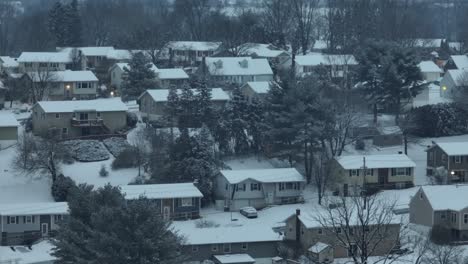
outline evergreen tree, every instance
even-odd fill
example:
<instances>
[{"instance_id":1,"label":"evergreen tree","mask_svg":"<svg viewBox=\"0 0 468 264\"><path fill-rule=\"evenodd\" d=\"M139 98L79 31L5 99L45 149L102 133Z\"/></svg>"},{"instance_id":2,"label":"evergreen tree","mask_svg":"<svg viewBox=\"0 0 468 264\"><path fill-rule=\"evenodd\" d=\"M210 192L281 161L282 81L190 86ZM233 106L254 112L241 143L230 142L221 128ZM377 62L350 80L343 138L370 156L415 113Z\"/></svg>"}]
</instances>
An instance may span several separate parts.
<instances>
[{"instance_id":1,"label":"evergreen tree","mask_svg":"<svg viewBox=\"0 0 468 264\"><path fill-rule=\"evenodd\" d=\"M193 91L191 90L189 86L184 86L181 91L179 98L179 107L180 111L178 119L178 125L179 129L182 129L192 127L196 127L199 123L193 117L197 115L194 112L197 106L197 102L194 95Z\"/></svg>"},{"instance_id":2,"label":"evergreen tree","mask_svg":"<svg viewBox=\"0 0 468 264\"><path fill-rule=\"evenodd\" d=\"M176 122L181 111L180 106L180 99L176 88L174 87L170 87L167 99L167 103L165 106L166 110L164 111L165 115L164 119L168 122L171 128L175 126Z\"/></svg>"},{"instance_id":3,"label":"evergreen tree","mask_svg":"<svg viewBox=\"0 0 468 264\"><path fill-rule=\"evenodd\" d=\"M67 40L66 42L68 32L66 19L65 14L66 16L66 6L62 5L60 1L57 1L53 6L49 12L48 28L51 33L55 38L56 46L63 47L67 46Z\"/></svg>"},{"instance_id":4,"label":"evergreen tree","mask_svg":"<svg viewBox=\"0 0 468 264\"><path fill-rule=\"evenodd\" d=\"M125 67L124 70L126 74L122 87L122 98L127 101L135 99L146 90L155 88L157 83L155 79L155 73L152 68L152 63L145 57L143 53L139 52L134 54L133 55L131 60L129 63L129 67Z\"/></svg>"},{"instance_id":5,"label":"evergreen tree","mask_svg":"<svg viewBox=\"0 0 468 264\"><path fill-rule=\"evenodd\" d=\"M212 103L212 96L211 89L208 88L204 86L203 86L196 88L196 94L195 98L196 102L196 119L201 123L207 124L210 127L212 127L214 120L214 111Z\"/></svg>"},{"instance_id":6,"label":"evergreen tree","mask_svg":"<svg viewBox=\"0 0 468 264\"><path fill-rule=\"evenodd\" d=\"M65 17L67 33L66 42L66 46L73 47L80 47L82 44L82 24L80 13L79 14L78 1L76 0L72 0L70 4L65 8Z\"/></svg>"},{"instance_id":7,"label":"evergreen tree","mask_svg":"<svg viewBox=\"0 0 468 264\"><path fill-rule=\"evenodd\" d=\"M126 264L135 263L151 263L174 264L179 263L184 260L180 254L181 240L177 235L169 231L170 223L164 221L158 213L158 208L155 203L147 199L141 198L127 203L118 188L108 185L95 191L92 190L92 186L81 185L73 191L68 200L70 215L68 221L61 223L60 230L53 242L55 246L53 255L57 257L56 263L75 263L79 264L118 263Z\"/></svg>"}]
</instances>

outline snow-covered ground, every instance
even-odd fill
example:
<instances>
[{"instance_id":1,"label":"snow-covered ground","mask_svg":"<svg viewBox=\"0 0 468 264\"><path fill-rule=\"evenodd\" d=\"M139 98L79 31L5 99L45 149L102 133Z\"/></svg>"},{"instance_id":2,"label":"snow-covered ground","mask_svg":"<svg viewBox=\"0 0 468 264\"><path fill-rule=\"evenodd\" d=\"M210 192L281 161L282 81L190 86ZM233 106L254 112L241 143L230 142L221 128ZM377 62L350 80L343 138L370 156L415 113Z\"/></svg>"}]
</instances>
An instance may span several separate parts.
<instances>
[{"instance_id":1,"label":"snow-covered ground","mask_svg":"<svg viewBox=\"0 0 468 264\"><path fill-rule=\"evenodd\" d=\"M54 245L47 241L43 241L34 245L30 248L23 246L14 246L15 251L13 251L11 247L5 246L0 246L0 263L9 264L20 264L47 263L51 263L56 259L50 254Z\"/></svg>"}]
</instances>

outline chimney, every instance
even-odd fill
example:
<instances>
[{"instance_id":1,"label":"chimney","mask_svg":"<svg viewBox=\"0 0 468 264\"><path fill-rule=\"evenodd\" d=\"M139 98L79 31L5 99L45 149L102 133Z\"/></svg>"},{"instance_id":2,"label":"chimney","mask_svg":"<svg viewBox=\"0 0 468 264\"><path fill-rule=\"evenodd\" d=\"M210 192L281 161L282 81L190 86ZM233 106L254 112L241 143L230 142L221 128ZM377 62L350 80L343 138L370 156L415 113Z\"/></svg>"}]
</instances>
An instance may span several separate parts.
<instances>
[{"instance_id":1,"label":"chimney","mask_svg":"<svg viewBox=\"0 0 468 264\"><path fill-rule=\"evenodd\" d=\"M299 242L300 240L300 234L301 236L300 229L301 223L299 219L300 213L300 209L296 209L296 231L295 229L296 233L296 241Z\"/></svg>"}]
</instances>

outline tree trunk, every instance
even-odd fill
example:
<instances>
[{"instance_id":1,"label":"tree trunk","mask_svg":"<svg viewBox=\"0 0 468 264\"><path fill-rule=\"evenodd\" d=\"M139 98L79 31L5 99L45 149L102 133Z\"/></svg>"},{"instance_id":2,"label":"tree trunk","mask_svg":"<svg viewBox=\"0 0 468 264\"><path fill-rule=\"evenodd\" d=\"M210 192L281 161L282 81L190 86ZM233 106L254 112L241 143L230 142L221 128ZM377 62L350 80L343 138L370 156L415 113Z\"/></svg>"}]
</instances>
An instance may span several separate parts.
<instances>
[{"instance_id":1,"label":"tree trunk","mask_svg":"<svg viewBox=\"0 0 468 264\"><path fill-rule=\"evenodd\" d=\"M406 133L403 133L404 147L404 152L406 156L408 153L408 137Z\"/></svg>"},{"instance_id":2,"label":"tree trunk","mask_svg":"<svg viewBox=\"0 0 468 264\"><path fill-rule=\"evenodd\" d=\"M373 121L376 126L377 123L378 114L377 103L374 103L373 106Z\"/></svg>"}]
</instances>

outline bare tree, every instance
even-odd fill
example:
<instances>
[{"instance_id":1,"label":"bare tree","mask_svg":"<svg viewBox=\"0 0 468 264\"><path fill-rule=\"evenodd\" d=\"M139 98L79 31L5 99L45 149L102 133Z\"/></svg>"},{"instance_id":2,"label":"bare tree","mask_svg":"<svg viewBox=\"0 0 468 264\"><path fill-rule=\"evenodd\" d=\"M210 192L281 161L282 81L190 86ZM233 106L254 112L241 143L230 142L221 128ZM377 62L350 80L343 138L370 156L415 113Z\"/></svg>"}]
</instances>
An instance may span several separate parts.
<instances>
[{"instance_id":1,"label":"bare tree","mask_svg":"<svg viewBox=\"0 0 468 264\"><path fill-rule=\"evenodd\" d=\"M281 48L286 48L287 42L287 35L289 34L291 23L291 7L288 1L280 0L263 0L263 12L262 16L265 27L267 32L270 36L271 42Z\"/></svg>"},{"instance_id":2,"label":"bare tree","mask_svg":"<svg viewBox=\"0 0 468 264\"><path fill-rule=\"evenodd\" d=\"M322 205L322 199L326 196L326 192L333 184L335 179L333 177L330 164L331 161L329 157L326 152L322 151L316 151L313 167L313 175L312 180L315 185L317 189L318 200L318 204Z\"/></svg>"},{"instance_id":3,"label":"bare tree","mask_svg":"<svg viewBox=\"0 0 468 264\"><path fill-rule=\"evenodd\" d=\"M27 74L31 78L31 83L29 87L29 91L33 104L44 99L49 95L51 91L54 87L53 86L54 81L57 81L57 76L55 72L48 66L44 67L39 67L33 72ZM46 64L49 65L49 63Z\"/></svg>"},{"instance_id":4,"label":"bare tree","mask_svg":"<svg viewBox=\"0 0 468 264\"><path fill-rule=\"evenodd\" d=\"M211 11L211 6L208 0L194 0L190 1L182 0L176 0L174 4L175 15L179 17L183 22L190 35L191 39L201 41L206 40L207 18Z\"/></svg>"},{"instance_id":5,"label":"bare tree","mask_svg":"<svg viewBox=\"0 0 468 264\"><path fill-rule=\"evenodd\" d=\"M34 154L36 151L36 140L30 133L23 132L18 140L18 144L16 150L16 155L13 161L13 165L16 170L27 172L34 170Z\"/></svg>"},{"instance_id":6,"label":"bare tree","mask_svg":"<svg viewBox=\"0 0 468 264\"><path fill-rule=\"evenodd\" d=\"M150 144L148 140L149 135L146 129L141 129L136 132L136 134L131 142L129 142L133 150L134 157L135 161L135 165L137 166L138 170L138 177L142 176L141 170L146 167L147 160L150 152L151 150Z\"/></svg>"},{"instance_id":7,"label":"bare tree","mask_svg":"<svg viewBox=\"0 0 468 264\"><path fill-rule=\"evenodd\" d=\"M292 8L292 16L299 40L303 56L308 53L310 46L314 44L314 40L312 37L314 22L317 15L316 9L318 4L318 0L290 0L290 4Z\"/></svg>"}]
</instances>

